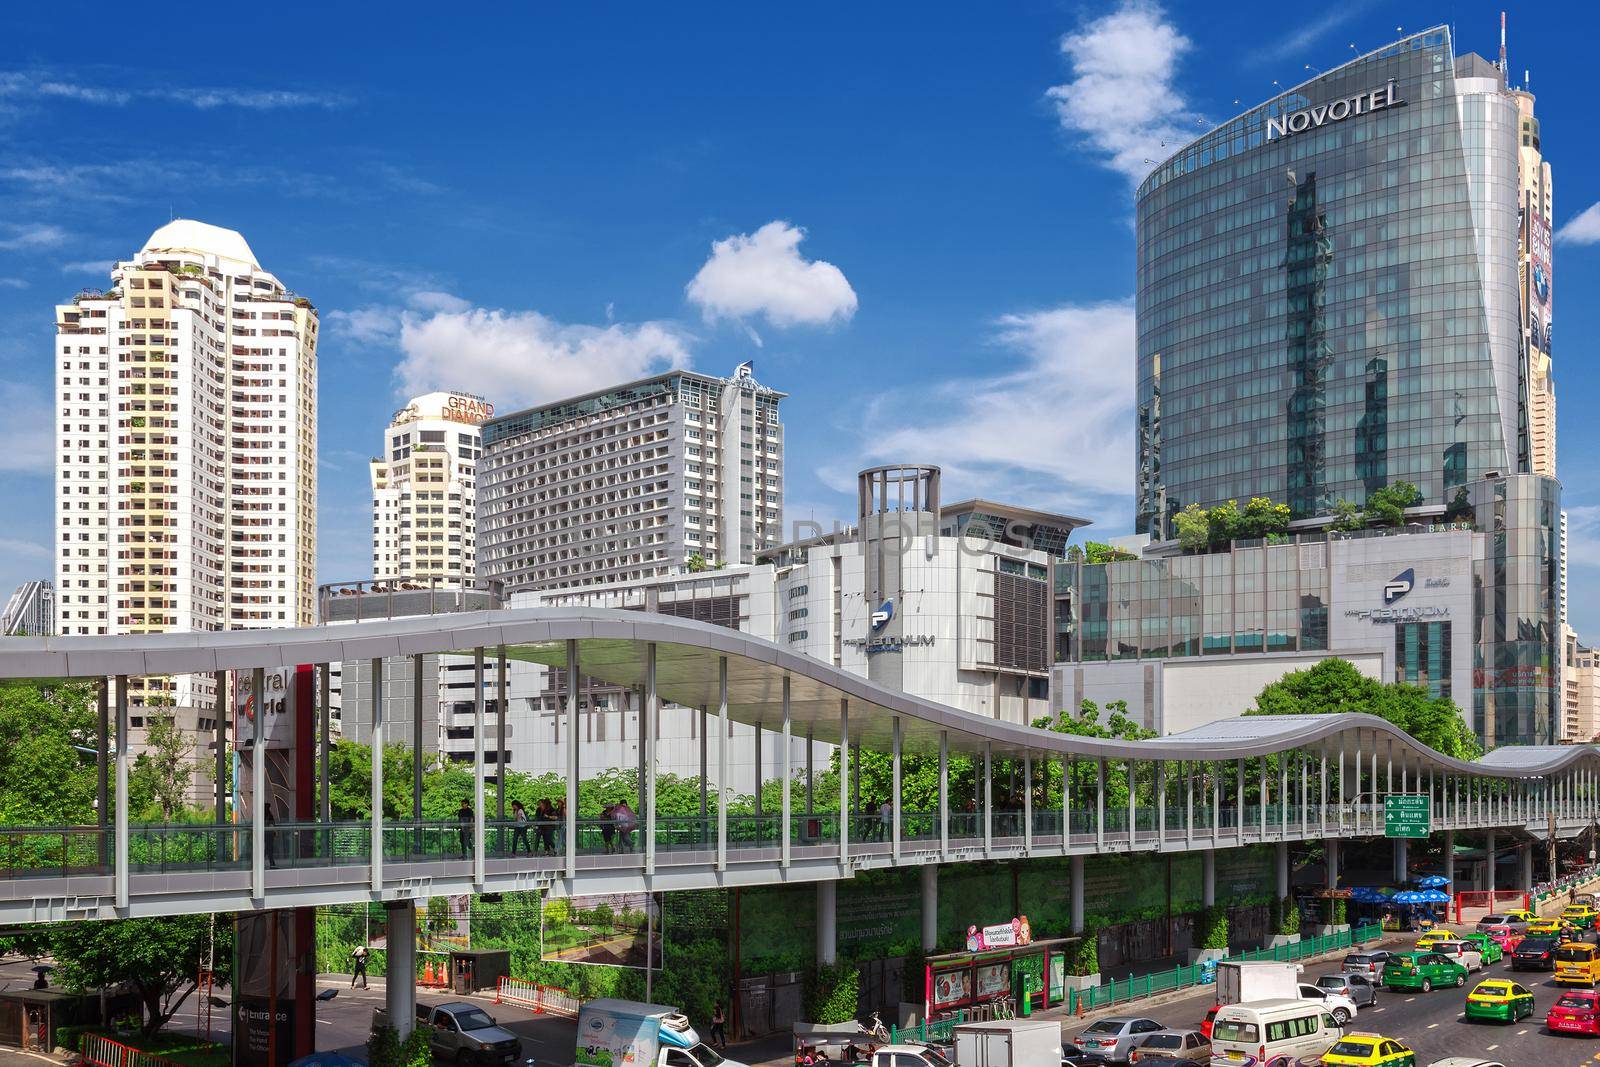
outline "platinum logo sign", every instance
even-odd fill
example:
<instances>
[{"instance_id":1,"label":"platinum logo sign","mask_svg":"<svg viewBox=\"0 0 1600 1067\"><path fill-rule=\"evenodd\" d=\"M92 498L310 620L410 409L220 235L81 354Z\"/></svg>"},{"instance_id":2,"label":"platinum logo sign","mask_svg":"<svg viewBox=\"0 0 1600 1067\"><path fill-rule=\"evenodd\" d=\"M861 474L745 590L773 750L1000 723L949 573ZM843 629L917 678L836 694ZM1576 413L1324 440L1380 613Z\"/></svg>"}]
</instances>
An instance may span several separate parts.
<instances>
[{"instance_id":1,"label":"platinum logo sign","mask_svg":"<svg viewBox=\"0 0 1600 1067\"><path fill-rule=\"evenodd\" d=\"M1351 117L1402 105L1406 102L1397 98L1395 82L1391 78L1384 88L1367 91L1326 104L1317 105L1267 120L1267 139L1285 137L1317 128L1331 122L1339 122Z\"/></svg>"}]
</instances>

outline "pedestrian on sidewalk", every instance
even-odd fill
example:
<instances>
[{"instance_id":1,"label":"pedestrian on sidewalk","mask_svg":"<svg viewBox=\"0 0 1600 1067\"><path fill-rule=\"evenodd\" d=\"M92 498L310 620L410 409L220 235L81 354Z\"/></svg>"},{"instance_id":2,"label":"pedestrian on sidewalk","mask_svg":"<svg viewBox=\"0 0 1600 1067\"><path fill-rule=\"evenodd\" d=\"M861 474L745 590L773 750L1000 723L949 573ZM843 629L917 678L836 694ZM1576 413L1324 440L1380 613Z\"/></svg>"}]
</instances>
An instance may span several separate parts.
<instances>
[{"instance_id":1,"label":"pedestrian on sidewalk","mask_svg":"<svg viewBox=\"0 0 1600 1067\"><path fill-rule=\"evenodd\" d=\"M711 1016L710 1031L710 1038L711 1042L721 1048L726 1049L725 1015L722 1003L719 999L714 1004Z\"/></svg>"},{"instance_id":2,"label":"pedestrian on sidewalk","mask_svg":"<svg viewBox=\"0 0 1600 1067\"><path fill-rule=\"evenodd\" d=\"M362 944L353 949L350 956L353 962L353 970L350 987L355 988L356 981L359 977L363 989L368 989L367 970L369 951L366 945Z\"/></svg>"}]
</instances>

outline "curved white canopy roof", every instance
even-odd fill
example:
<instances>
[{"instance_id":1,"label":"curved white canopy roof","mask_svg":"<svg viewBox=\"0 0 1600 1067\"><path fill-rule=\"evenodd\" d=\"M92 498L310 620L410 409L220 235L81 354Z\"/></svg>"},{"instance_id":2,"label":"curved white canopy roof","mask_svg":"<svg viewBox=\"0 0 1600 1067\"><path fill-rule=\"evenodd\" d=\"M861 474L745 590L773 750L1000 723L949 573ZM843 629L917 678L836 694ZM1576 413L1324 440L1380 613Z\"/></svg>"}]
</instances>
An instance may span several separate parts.
<instances>
[{"instance_id":1,"label":"curved white canopy roof","mask_svg":"<svg viewBox=\"0 0 1600 1067\"><path fill-rule=\"evenodd\" d=\"M1527 778L1544 776L1600 755L1590 746L1498 750L1480 764L1451 759L1420 743L1384 719L1361 714L1242 717L1213 723L1187 733L1136 742L1078 737L995 720L874 684L867 679L747 634L714 625L638 611L585 607L468 612L294 629L199 632L136 636L12 638L0 643L0 677L27 678L169 675L327 663L506 646L508 658L564 667L567 639L578 642L581 672L612 684L643 687L646 680L648 644L657 646L657 689L662 700L689 707L718 707L718 659L728 657L729 714L736 722L780 729L783 680L790 680L792 729L797 736L814 728L816 740L837 741L841 701L848 702L851 739L881 752L889 749L897 716L906 752L936 752L941 733L948 733L951 751L979 754L988 744L994 754L1153 760L1231 760L1293 750L1327 750L1371 753L1380 743L1412 765L1467 775Z\"/></svg>"}]
</instances>

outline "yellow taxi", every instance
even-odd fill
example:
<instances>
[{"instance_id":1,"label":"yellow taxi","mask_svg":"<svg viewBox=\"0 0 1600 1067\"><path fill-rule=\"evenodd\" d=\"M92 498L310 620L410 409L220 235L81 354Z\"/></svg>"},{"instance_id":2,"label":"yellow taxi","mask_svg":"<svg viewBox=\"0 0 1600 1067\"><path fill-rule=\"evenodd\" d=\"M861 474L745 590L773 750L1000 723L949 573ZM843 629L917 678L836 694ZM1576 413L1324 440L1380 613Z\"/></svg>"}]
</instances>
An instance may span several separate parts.
<instances>
[{"instance_id":1,"label":"yellow taxi","mask_svg":"<svg viewBox=\"0 0 1600 1067\"><path fill-rule=\"evenodd\" d=\"M1415 1067L1417 1060L1414 1052L1398 1041L1376 1034L1364 1032L1353 1032L1342 1037L1321 1059L1320 1063L1326 1067Z\"/></svg>"},{"instance_id":2,"label":"yellow taxi","mask_svg":"<svg viewBox=\"0 0 1600 1067\"><path fill-rule=\"evenodd\" d=\"M1532 923L1538 920L1538 916L1532 912L1524 909L1513 909L1501 913L1507 921L1512 922Z\"/></svg>"},{"instance_id":3,"label":"yellow taxi","mask_svg":"<svg viewBox=\"0 0 1600 1067\"><path fill-rule=\"evenodd\" d=\"M1443 941L1453 941L1459 939L1459 935L1447 929L1440 928L1427 932L1417 939L1415 946L1417 950L1428 950L1433 948L1436 943Z\"/></svg>"},{"instance_id":4,"label":"yellow taxi","mask_svg":"<svg viewBox=\"0 0 1600 1067\"><path fill-rule=\"evenodd\" d=\"M1531 991L1518 983L1508 980L1493 979L1480 982L1470 993L1466 1002L1464 1017L1469 1020L1483 1019L1511 1023L1532 1015L1534 1011L1534 997Z\"/></svg>"},{"instance_id":5,"label":"yellow taxi","mask_svg":"<svg viewBox=\"0 0 1600 1067\"><path fill-rule=\"evenodd\" d=\"M1529 924L1526 933L1528 937L1559 937L1563 936L1569 924L1558 918L1538 919Z\"/></svg>"},{"instance_id":6,"label":"yellow taxi","mask_svg":"<svg viewBox=\"0 0 1600 1067\"><path fill-rule=\"evenodd\" d=\"M1597 917L1600 917L1600 911L1589 905L1576 904L1563 908L1560 918L1582 930L1590 929L1595 926Z\"/></svg>"}]
</instances>

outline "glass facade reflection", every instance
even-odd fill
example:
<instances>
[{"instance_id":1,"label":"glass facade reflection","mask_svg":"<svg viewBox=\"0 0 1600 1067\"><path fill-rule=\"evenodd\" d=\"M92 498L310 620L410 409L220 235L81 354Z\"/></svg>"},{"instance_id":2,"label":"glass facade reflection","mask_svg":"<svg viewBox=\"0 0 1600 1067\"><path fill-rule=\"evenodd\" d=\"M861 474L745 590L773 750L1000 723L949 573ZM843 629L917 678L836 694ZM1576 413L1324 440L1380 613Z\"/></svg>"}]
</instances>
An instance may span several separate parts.
<instances>
[{"instance_id":1,"label":"glass facade reflection","mask_svg":"<svg viewBox=\"0 0 1600 1067\"><path fill-rule=\"evenodd\" d=\"M1456 57L1446 28L1420 33L1318 77L1212 131L1166 162L1143 183L1138 195L1138 528L1161 538L1182 506L1262 496L1288 503L1296 519L1324 514L1340 499L1361 502L1375 489L1403 479L1421 488L1425 504L1441 504L1485 473L1526 471L1525 413L1519 377L1517 106L1496 70L1475 56ZM1391 92L1395 105L1364 111L1346 102ZM1227 635L1229 644L1267 640L1265 619L1248 633ZM1197 637L1202 648L1220 635Z\"/></svg>"}]
</instances>

